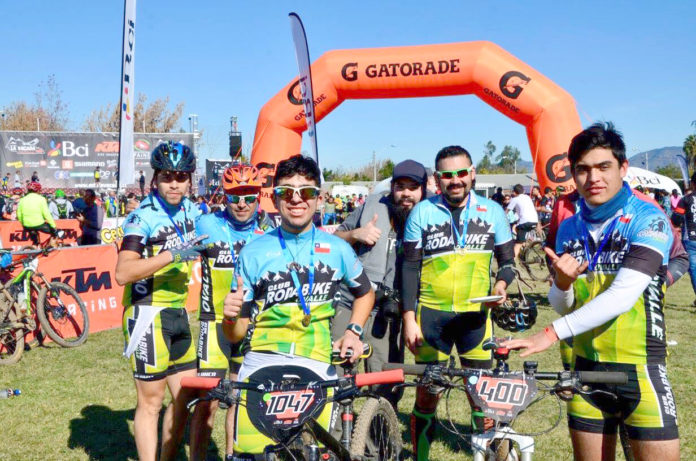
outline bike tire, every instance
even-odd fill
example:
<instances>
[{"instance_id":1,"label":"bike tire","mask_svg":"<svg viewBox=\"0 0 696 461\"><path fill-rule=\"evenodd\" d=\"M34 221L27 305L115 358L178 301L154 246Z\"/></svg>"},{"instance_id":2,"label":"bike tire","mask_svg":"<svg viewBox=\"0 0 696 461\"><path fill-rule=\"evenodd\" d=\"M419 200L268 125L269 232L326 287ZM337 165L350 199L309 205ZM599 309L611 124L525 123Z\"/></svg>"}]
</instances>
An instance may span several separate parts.
<instances>
[{"instance_id":1,"label":"bike tire","mask_svg":"<svg viewBox=\"0 0 696 461\"><path fill-rule=\"evenodd\" d=\"M397 417L390 403L385 398L368 398L358 416L353 431L350 453L352 458L379 461L397 461L401 459L403 449L399 424Z\"/></svg>"},{"instance_id":2,"label":"bike tire","mask_svg":"<svg viewBox=\"0 0 696 461\"><path fill-rule=\"evenodd\" d=\"M497 440L490 446L490 453L487 459L491 461L519 461L520 457L515 448L513 443L509 440Z\"/></svg>"},{"instance_id":3,"label":"bike tire","mask_svg":"<svg viewBox=\"0 0 696 461\"><path fill-rule=\"evenodd\" d=\"M541 242L537 241L529 244L527 248L525 249L522 262L526 270L532 279L536 281L546 281L550 275L546 264L545 253Z\"/></svg>"},{"instance_id":4,"label":"bike tire","mask_svg":"<svg viewBox=\"0 0 696 461\"><path fill-rule=\"evenodd\" d=\"M25 340L24 335L24 330L19 328L0 335L0 364L7 365L16 363L20 360L23 353ZM10 322L13 323L17 321L18 317L14 308L11 308L5 318L0 323Z\"/></svg>"},{"instance_id":5,"label":"bike tire","mask_svg":"<svg viewBox=\"0 0 696 461\"><path fill-rule=\"evenodd\" d=\"M85 304L75 290L70 286L61 282L54 282L42 287L38 297L37 306L37 312L42 328L51 339L62 347L78 347L86 341L89 331L89 318Z\"/></svg>"}]
</instances>

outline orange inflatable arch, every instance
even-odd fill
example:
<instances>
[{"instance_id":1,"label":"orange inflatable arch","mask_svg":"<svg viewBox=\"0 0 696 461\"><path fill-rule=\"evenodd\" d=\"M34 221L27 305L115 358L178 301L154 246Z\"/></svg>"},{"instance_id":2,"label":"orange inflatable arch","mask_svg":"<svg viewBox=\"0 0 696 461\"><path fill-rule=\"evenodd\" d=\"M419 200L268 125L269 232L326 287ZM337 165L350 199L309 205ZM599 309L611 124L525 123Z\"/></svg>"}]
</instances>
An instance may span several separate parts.
<instances>
[{"instance_id":1,"label":"orange inflatable arch","mask_svg":"<svg viewBox=\"0 0 696 461\"><path fill-rule=\"evenodd\" d=\"M493 43L481 41L449 44L332 51L325 53L311 65L316 122L318 122L346 99L422 97L474 94L494 108L525 127L538 180L542 188L563 185L568 189L574 188L567 157L567 149L573 136L582 129L574 100L566 91L528 65ZM273 173L278 162L300 152L303 132L306 124L298 80L293 80L263 106L258 117L251 160L265 177L261 202L263 209L275 210L271 197Z\"/></svg>"}]
</instances>

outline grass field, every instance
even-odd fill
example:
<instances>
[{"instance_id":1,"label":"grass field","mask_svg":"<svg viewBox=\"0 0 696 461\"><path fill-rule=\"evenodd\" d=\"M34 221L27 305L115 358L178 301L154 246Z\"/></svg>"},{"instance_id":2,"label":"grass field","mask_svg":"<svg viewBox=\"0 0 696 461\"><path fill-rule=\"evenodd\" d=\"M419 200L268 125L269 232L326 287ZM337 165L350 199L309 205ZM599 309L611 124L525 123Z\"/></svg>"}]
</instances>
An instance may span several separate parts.
<instances>
[{"instance_id":1,"label":"grass field","mask_svg":"<svg viewBox=\"0 0 696 461\"><path fill-rule=\"evenodd\" d=\"M0 401L5 443L0 444L0 460L71 460L92 459L117 460L136 459L133 426L135 392L128 362L121 357L122 339L120 329L93 334L81 348L63 349L53 345L28 351L17 365L0 367L0 388L21 388L22 397ZM689 355L696 345L694 333L696 308L691 307L694 296L687 276L667 292L666 317L669 339L678 343L669 347L668 369L678 406L683 460L696 460L696 447L694 426L696 393L694 365ZM554 430L536 438L536 460L569 460L572 456L563 407L563 420ZM520 417L515 426L520 432L540 432L552 425L558 411L552 399L547 399ZM470 450L456 437L439 427L431 453L431 459L442 461L470 459ZM449 401L449 413L459 431L468 431L469 411L464 397L458 393ZM534 332L548 324L556 316L546 303L544 286L540 284L532 295L542 307ZM218 412L216 425L209 453L211 459L220 459L224 449L223 412ZM413 404L414 390L409 387L399 407L404 440L409 440L405 424ZM539 370L560 370L561 364L556 350L538 356ZM445 405L440 405L439 415L442 420L448 419ZM515 357L511 362L512 368L521 367L521 361ZM185 459L188 446L181 449L181 459Z\"/></svg>"}]
</instances>

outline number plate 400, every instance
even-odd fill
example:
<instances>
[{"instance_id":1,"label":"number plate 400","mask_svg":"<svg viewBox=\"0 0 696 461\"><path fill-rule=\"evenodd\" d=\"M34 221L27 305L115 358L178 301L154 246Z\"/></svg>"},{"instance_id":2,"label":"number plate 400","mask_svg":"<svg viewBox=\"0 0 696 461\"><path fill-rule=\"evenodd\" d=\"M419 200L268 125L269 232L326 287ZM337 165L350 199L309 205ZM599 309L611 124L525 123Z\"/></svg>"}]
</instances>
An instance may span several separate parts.
<instances>
[{"instance_id":1,"label":"number plate 400","mask_svg":"<svg viewBox=\"0 0 696 461\"><path fill-rule=\"evenodd\" d=\"M467 381L467 391L473 399L476 406L480 407L486 416L502 422L510 422L523 410L527 407L537 392L536 382L522 373L515 372L494 374L489 371L481 371L480 374L470 376Z\"/></svg>"}]
</instances>

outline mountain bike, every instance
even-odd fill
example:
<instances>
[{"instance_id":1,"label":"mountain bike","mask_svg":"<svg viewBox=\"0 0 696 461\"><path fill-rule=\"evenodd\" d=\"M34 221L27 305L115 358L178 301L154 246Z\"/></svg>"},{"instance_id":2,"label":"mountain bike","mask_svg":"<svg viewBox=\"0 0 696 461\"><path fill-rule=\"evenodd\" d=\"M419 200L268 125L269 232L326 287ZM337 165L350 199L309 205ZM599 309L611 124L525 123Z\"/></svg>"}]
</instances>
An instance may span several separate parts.
<instances>
[{"instance_id":1,"label":"mountain bike","mask_svg":"<svg viewBox=\"0 0 696 461\"><path fill-rule=\"evenodd\" d=\"M593 372L581 371L543 372L537 371L538 362L524 361L523 371L510 371L507 362L510 350L499 345L501 340L493 338L484 343L484 350L493 350L496 367L490 370L463 368L454 368L453 357L448 366L438 364L424 365L385 364L384 370L402 369L406 374L419 376L415 382L403 384L403 386L425 386L437 392L444 389L447 406L453 391L463 391L470 397L476 407L480 408L484 416L495 421L495 425L492 429L471 434L470 440L466 439L466 434L459 432L449 416L450 431L472 447L475 461L532 461L534 449L534 437L555 429L562 419L561 400L567 400L574 394L594 395L601 394L616 399L615 394L602 390L593 390L585 385L596 383L609 384L625 384L628 376L623 372ZM535 433L521 433L513 429L512 425L518 415L549 395L555 396L558 404L558 417L551 428ZM543 385L542 380L557 381L553 386Z\"/></svg>"},{"instance_id":2,"label":"mountain bike","mask_svg":"<svg viewBox=\"0 0 696 461\"><path fill-rule=\"evenodd\" d=\"M345 371L345 377L327 380L307 380L294 373L278 374L271 370L264 369L267 380L261 381L239 382L214 378L182 378L182 386L210 390L205 397L196 399L189 403L189 408L201 401L218 400L221 408L228 409L231 405L240 403L239 391L247 391L246 407L257 409L248 413L254 427L277 444L265 447L263 459L267 461L295 460L316 461L397 461L401 459L402 443L398 420L391 405L387 400L361 388L373 385L404 383L403 370L370 373L352 374L354 367L345 361L341 361ZM340 424L335 424L328 432L316 419L322 412L324 405L331 402L339 403L336 409L340 415ZM354 424L354 401L358 398L366 398ZM338 361L337 353L333 353L333 362ZM330 421L337 421L334 413Z\"/></svg>"},{"instance_id":3,"label":"mountain bike","mask_svg":"<svg viewBox=\"0 0 696 461\"><path fill-rule=\"evenodd\" d=\"M527 235L527 239L523 244L520 250L518 258L520 264L532 280L539 281L544 281L548 280L550 275L546 261L546 255L543 248L543 243L545 240L545 235L542 227L542 231L530 231Z\"/></svg>"},{"instance_id":4,"label":"mountain bike","mask_svg":"<svg viewBox=\"0 0 696 461\"><path fill-rule=\"evenodd\" d=\"M25 250L10 253L26 257L12 263L7 267L0 270L0 276L3 282L0 286L0 364L9 364L18 362L24 350L25 336L28 332L37 332L37 319L41 334L46 334L51 340L64 347L75 347L85 343L89 330L89 318L85 304L75 290L67 284L49 281L42 273L38 272L39 259L55 249L45 247L37 250ZM12 275L16 270L22 268L16 275Z\"/></svg>"}]
</instances>

